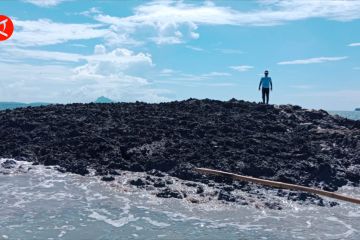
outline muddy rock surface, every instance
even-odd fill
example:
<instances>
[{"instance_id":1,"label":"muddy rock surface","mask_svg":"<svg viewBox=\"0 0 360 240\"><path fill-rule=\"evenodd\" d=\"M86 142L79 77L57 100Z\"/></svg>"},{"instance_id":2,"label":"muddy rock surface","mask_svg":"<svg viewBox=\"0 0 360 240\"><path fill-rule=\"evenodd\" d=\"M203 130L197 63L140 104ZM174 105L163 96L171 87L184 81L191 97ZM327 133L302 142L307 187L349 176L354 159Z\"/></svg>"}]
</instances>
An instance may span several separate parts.
<instances>
[{"instance_id":1,"label":"muddy rock surface","mask_svg":"<svg viewBox=\"0 0 360 240\"><path fill-rule=\"evenodd\" d=\"M298 106L284 105L276 106L259 104L236 100L224 101L190 99L185 101L179 101L157 104L137 103L83 104L53 105L0 111L0 157L30 161L36 164L57 165L59 170L85 175L89 173L89 169L95 169L97 174L103 176L103 181L112 181L120 170L144 172L161 179L153 182L146 178L133 181L133 185L143 187L151 183L153 187L162 189L158 197L169 197L184 198L186 194L171 190L171 179L164 179L165 175L212 186L219 186L218 199L233 202L239 201L231 194L236 189L249 192L256 191L256 186L219 177L205 176L193 171L193 167L205 167L267 179L318 187L330 191L335 191L340 187L347 184L360 185L360 122L330 115L322 110L317 111L304 109ZM299 200L310 199L311 195L293 194L284 196L290 199ZM197 194L203 194L202 185L194 185Z\"/></svg>"}]
</instances>

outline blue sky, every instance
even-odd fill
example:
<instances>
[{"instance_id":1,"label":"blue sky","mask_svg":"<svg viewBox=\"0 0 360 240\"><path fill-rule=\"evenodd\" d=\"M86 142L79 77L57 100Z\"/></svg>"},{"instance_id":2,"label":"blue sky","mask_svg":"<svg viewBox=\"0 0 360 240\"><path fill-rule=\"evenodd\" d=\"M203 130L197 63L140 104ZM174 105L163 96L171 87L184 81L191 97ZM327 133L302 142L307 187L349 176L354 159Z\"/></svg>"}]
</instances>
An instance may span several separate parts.
<instances>
[{"instance_id":1,"label":"blue sky","mask_svg":"<svg viewBox=\"0 0 360 240\"><path fill-rule=\"evenodd\" d=\"M270 102L277 104L295 104L310 108L333 110L350 110L360 106L360 34L360 1L342 0L311 1L285 0L237 1L183 1L49 0L24 0L14 1L6 0L0 2L0 14L9 16L14 20L15 31L11 39L0 43L0 101L13 101L32 102L37 101L66 103L91 101L102 95L120 101L139 101L156 102L187 99L191 97L226 100L234 98L260 102L260 94L257 90L259 80L264 70L268 69L275 85Z\"/></svg>"}]
</instances>

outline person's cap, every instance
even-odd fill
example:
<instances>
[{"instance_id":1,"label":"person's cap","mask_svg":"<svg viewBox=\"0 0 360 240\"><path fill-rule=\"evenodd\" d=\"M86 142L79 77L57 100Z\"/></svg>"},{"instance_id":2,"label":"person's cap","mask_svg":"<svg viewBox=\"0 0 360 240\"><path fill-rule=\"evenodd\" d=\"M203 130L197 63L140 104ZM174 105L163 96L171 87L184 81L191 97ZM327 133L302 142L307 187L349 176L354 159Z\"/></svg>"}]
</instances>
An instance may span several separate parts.
<instances>
[{"instance_id":1,"label":"person's cap","mask_svg":"<svg viewBox=\"0 0 360 240\"><path fill-rule=\"evenodd\" d=\"M264 73L267 74L270 72L267 70L266 69Z\"/></svg>"}]
</instances>

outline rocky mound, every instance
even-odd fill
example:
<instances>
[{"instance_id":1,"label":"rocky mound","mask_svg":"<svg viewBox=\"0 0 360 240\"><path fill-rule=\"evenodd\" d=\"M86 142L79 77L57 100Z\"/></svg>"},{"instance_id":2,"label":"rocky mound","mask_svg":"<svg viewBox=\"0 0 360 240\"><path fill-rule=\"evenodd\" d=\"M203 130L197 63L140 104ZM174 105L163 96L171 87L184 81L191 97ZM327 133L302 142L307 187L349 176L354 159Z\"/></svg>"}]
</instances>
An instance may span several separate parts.
<instances>
[{"instance_id":1,"label":"rocky mound","mask_svg":"<svg viewBox=\"0 0 360 240\"><path fill-rule=\"evenodd\" d=\"M37 164L58 165L65 171L81 174L87 174L89 168L95 169L98 175L107 175L116 174L116 169L135 171L148 171L155 169L182 179L206 182L210 177L201 175L191 170L194 166L212 168L247 175L286 182L318 187L332 191L350 182L357 185L360 181L360 122L330 115L324 111L305 110L298 106L285 105L279 106L265 105L236 100L224 101L190 99L185 101L179 101L157 104L137 103L83 104L55 105L0 111L0 157L31 161Z\"/></svg>"}]
</instances>

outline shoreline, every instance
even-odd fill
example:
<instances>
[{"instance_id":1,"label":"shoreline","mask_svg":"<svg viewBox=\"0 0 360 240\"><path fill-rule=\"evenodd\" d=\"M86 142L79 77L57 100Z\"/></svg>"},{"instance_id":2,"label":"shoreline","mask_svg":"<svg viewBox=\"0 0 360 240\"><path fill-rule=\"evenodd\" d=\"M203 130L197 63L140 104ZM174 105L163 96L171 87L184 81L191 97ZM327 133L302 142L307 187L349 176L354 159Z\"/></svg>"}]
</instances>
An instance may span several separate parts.
<instances>
[{"instance_id":1,"label":"shoreline","mask_svg":"<svg viewBox=\"0 0 360 240\"><path fill-rule=\"evenodd\" d=\"M148 194L158 198L168 199L171 198L186 202L190 204L201 205L213 204L221 206L246 206L259 209L283 210L289 207L289 202L293 202L304 206L313 205L331 207L340 205L338 203L329 198L322 198L315 195L294 191L261 186L256 184L234 181L232 185L228 184L219 183L212 180L207 184L194 181L183 180L158 171L144 172L118 171L118 174L111 181L103 180L104 176L97 176L95 169L89 169L89 174L81 177L95 179L99 182L103 182L106 186L115 191L130 193L140 193L144 191ZM69 172L63 172L59 166L47 166L33 165L31 162L0 158L0 174L11 176L35 173L39 175L39 171L54 171L55 174L74 174ZM246 186L247 190L238 186Z\"/></svg>"},{"instance_id":2,"label":"shoreline","mask_svg":"<svg viewBox=\"0 0 360 240\"><path fill-rule=\"evenodd\" d=\"M114 181L121 171L145 172L147 176L134 180L133 184L145 189L155 187L158 197L184 197L183 193L173 190L163 177L175 177L185 181L197 182L199 186L212 185L219 189L216 196L222 200L240 204L249 202L237 197L236 191L251 193L264 187L255 187L242 182L235 182L219 177L204 176L193 171L193 167L208 167L266 179L295 183L334 191L347 184L359 185L360 177L360 146L355 145L360 137L360 122L330 115L324 111L307 110L297 106L286 105L278 106L257 104L233 99L229 101L202 100L190 99L184 101L155 104L139 103L82 104L56 105L1 111L0 119L4 123L0 128L0 157L33 162L33 164L58 165L58 171L77 173L83 175L89 174L89 169L95 169L95 174L103 177L103 181ZM285 198L291 196L295 200L308 201L318 205L333 205L322 202L315 196L300 193L283 194ZM276 209L275 205L268 207ZM201 189L197 195L202 194Z\"/></svg>"}]
</instances>

